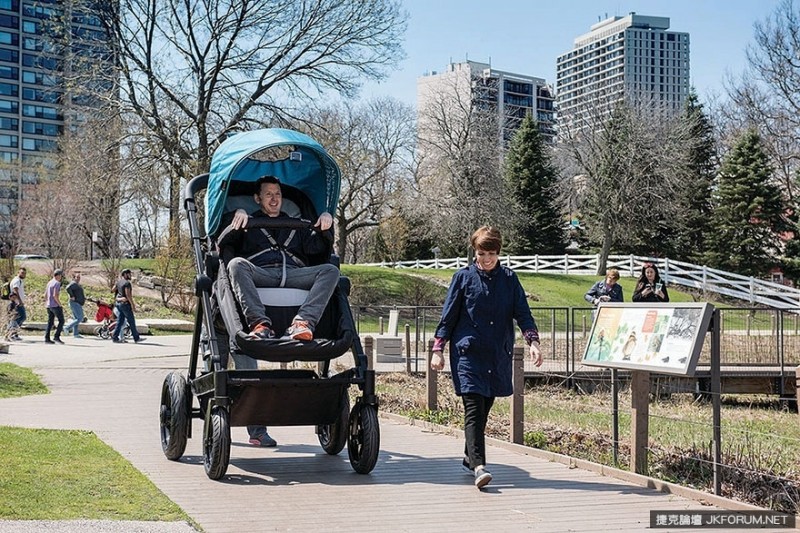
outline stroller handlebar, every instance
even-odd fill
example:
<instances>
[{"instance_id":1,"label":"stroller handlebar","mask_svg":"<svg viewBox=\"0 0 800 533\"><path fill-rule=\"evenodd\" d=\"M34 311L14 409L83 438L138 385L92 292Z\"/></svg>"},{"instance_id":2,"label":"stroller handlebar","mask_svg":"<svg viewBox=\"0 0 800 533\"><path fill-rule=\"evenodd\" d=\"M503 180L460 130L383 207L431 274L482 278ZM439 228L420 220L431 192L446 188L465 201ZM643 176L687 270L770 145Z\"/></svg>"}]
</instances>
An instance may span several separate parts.
<instances>
[{"instance_id":1,"label":"stroller handlebar","mask_svg":"<svg viewBox=\"0 0 800 533\"><path fill-rule=\"evenodd\" d=\"M230 224L220 233L217 239L218 245L222 246L227 239L235 232L245 229L257 229L261 228L270 229L309 229L315 226L308 220L298 218L274 217L260 217L258 218L252 218L248 220L246 228L234 229Z\"/></svg>"}]
</instances>

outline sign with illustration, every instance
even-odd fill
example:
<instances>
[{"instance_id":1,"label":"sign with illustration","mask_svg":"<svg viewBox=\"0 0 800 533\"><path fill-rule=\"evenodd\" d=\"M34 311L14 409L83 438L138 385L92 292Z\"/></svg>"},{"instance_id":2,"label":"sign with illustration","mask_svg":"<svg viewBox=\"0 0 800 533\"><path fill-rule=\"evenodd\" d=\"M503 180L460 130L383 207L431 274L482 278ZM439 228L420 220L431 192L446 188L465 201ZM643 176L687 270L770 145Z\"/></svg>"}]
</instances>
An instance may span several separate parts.
<instances>
[{"instance_id":1,"label":"sign with illustration","mask_svg":"<svg viewBox=\"0 0 800 533\"><path fill-rule=\"evenodd\" d=\"M593 324L582 362L587 365L693 376L696 365L714 309L712 305L707 303L660 304L614 303L603 303L596 310Z\"/></svg>"}]
</instances>

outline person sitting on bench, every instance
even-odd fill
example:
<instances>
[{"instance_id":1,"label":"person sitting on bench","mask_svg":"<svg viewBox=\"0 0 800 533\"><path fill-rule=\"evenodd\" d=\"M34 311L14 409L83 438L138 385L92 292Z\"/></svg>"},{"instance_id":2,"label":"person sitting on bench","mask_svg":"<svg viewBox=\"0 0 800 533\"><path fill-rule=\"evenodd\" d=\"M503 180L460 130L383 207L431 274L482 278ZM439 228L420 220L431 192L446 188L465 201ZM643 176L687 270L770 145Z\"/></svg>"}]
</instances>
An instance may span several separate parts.
<instances>
[{"instance_id":1,"label":"person sitting on bench","mask_svg":"<svg viewBox=\"0 0 800 533\"><path fill-rule=\"evenodd\" d=\"M233 229L242 230L233 235L232 247L226 247L223 256L227 265L232 289L242 307L249 329L248 337L254 340L275 338L270 317L266 316L264 306L259 297L257 287L282 287L309 290L308 295L294 317L285 335L296 340L309 341L313 339L313 333L339 280L339 269L331 263L309 265L309 257L330 250L333 241L332 216L324 211L311 229L298 229L284 228L247 230L248 221L262 217L291 218L281 211L282 201L281 183L276 177L267 175L258 179L254 201L261 208L249 215L242 208L235 211L231 224Z\"/></svg>"}]
</instances>

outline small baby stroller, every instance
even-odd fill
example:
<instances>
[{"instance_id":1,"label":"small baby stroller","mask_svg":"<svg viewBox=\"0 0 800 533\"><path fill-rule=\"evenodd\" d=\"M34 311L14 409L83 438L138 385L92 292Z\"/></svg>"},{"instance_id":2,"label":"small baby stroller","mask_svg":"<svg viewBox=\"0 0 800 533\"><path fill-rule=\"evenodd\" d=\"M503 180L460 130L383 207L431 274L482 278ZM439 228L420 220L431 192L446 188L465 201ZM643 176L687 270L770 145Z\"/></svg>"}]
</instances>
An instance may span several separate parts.
<instances>
[{"instance_id":1,"label":"small baby stroller","mask_svg":"<svg viewBox=\"0 0 800 533\"><path fill-rule=\"evenodd\" d=\"M95 321L100 324L94 328L94 334L101 339L110 339L116 327L116 314L111 305L99 299L94 300L88 299L97 305L97 311L95 315ZM129 324L124 325L122 335L124 340L132 336Z\"/></svg>"},{"instance_id":2,"label":"small baby stroller","mask_svg":"<svg viewBox=\"0 0 800 533\"><path fill-rule=\"evenodd\" d=\"M253 198L256 181L265 174L280 178L283 196L283 212L299 218L288 220L251 219L246 229L254 231L261 227L310 228L322 211L335 213L340 187L340 170L334 161L317 142L302 133L281 129L267 129L238 134L222 143L213 154L210 172L192 179L185 187L184 206L187 212L197 273L194 290L198 300L188 371L169 373L163 382L160 409L160 433L163 452L169 460L181 459L192 431L191 418L204 419L202 446L206 476L215 480L223 477L229 464L231 444L230 426L262 425L273 426L314 425L323 451L335 456L347 445L350 464L361 475L371 472L377 461L380 441L374 371L369 369L348 303L349 281L341 277L310 342L288 338L257 340L247 339L241 306L230 288L227 266L218 251L225 248L226 228L220 227L223 216L240 208L252 213L256 208ZM299 289L258 288L275 331L285 330L302 301L287 302ZM271 362L317 362L316 370L280 368L249 370L229 368L233 353ZM331 371L331 361L351 349L356 366L335 375ZM205 235L199 229L196 197L205 190ZM361 392L351 410L348 389L354 384ZM332 263L330 250L311 264ZM193 407L195 395L200 407Z\"/></svg>"}]
</instances>

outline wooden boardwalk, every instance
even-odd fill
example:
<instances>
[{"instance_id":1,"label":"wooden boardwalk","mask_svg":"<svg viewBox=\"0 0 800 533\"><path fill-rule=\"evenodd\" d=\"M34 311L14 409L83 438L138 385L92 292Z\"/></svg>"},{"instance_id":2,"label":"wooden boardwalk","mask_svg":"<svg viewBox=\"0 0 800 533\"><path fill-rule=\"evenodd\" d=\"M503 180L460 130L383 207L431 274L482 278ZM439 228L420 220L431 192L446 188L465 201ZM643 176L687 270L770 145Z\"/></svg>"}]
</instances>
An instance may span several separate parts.
<instances>
[{"instance_id":1,"label":"wooden boardwalk","mask_svg":"<svg viewBox=\"0 0 800 533\"><path fill-rule=\"evenodd\" d=\"M209 533L255 531L460 531L469 530L558 532L563 531L617 531L638 532L649 528L649 510L695 510L712 508L695 501L582 469L525 454L510 445L489 445L488 460L495 479L486 491L478 491L459 467L463 443L460 437L442 434L387 418L381 419L381 451L377 466L369 476L353 473L345 451L339 456L328 456L322 451L311 427L280 427L269 430L279 442L278 448L260 449L247 446L245 428L234 428L229 473L222 481L210 481L203 472L200 438L202 423L196 420L184 458L178 462L166 461L160 449L157 415L161 383L168 371L185 367L188 337L154 337L145 344L116 346L96 339L73 340L66 346L46 346L40 342L12 346L12 352L0 359L33 368L49 386L52 394L0 400L0 425L91 430L129 460Z\"/></svg>"}]
</instances>

